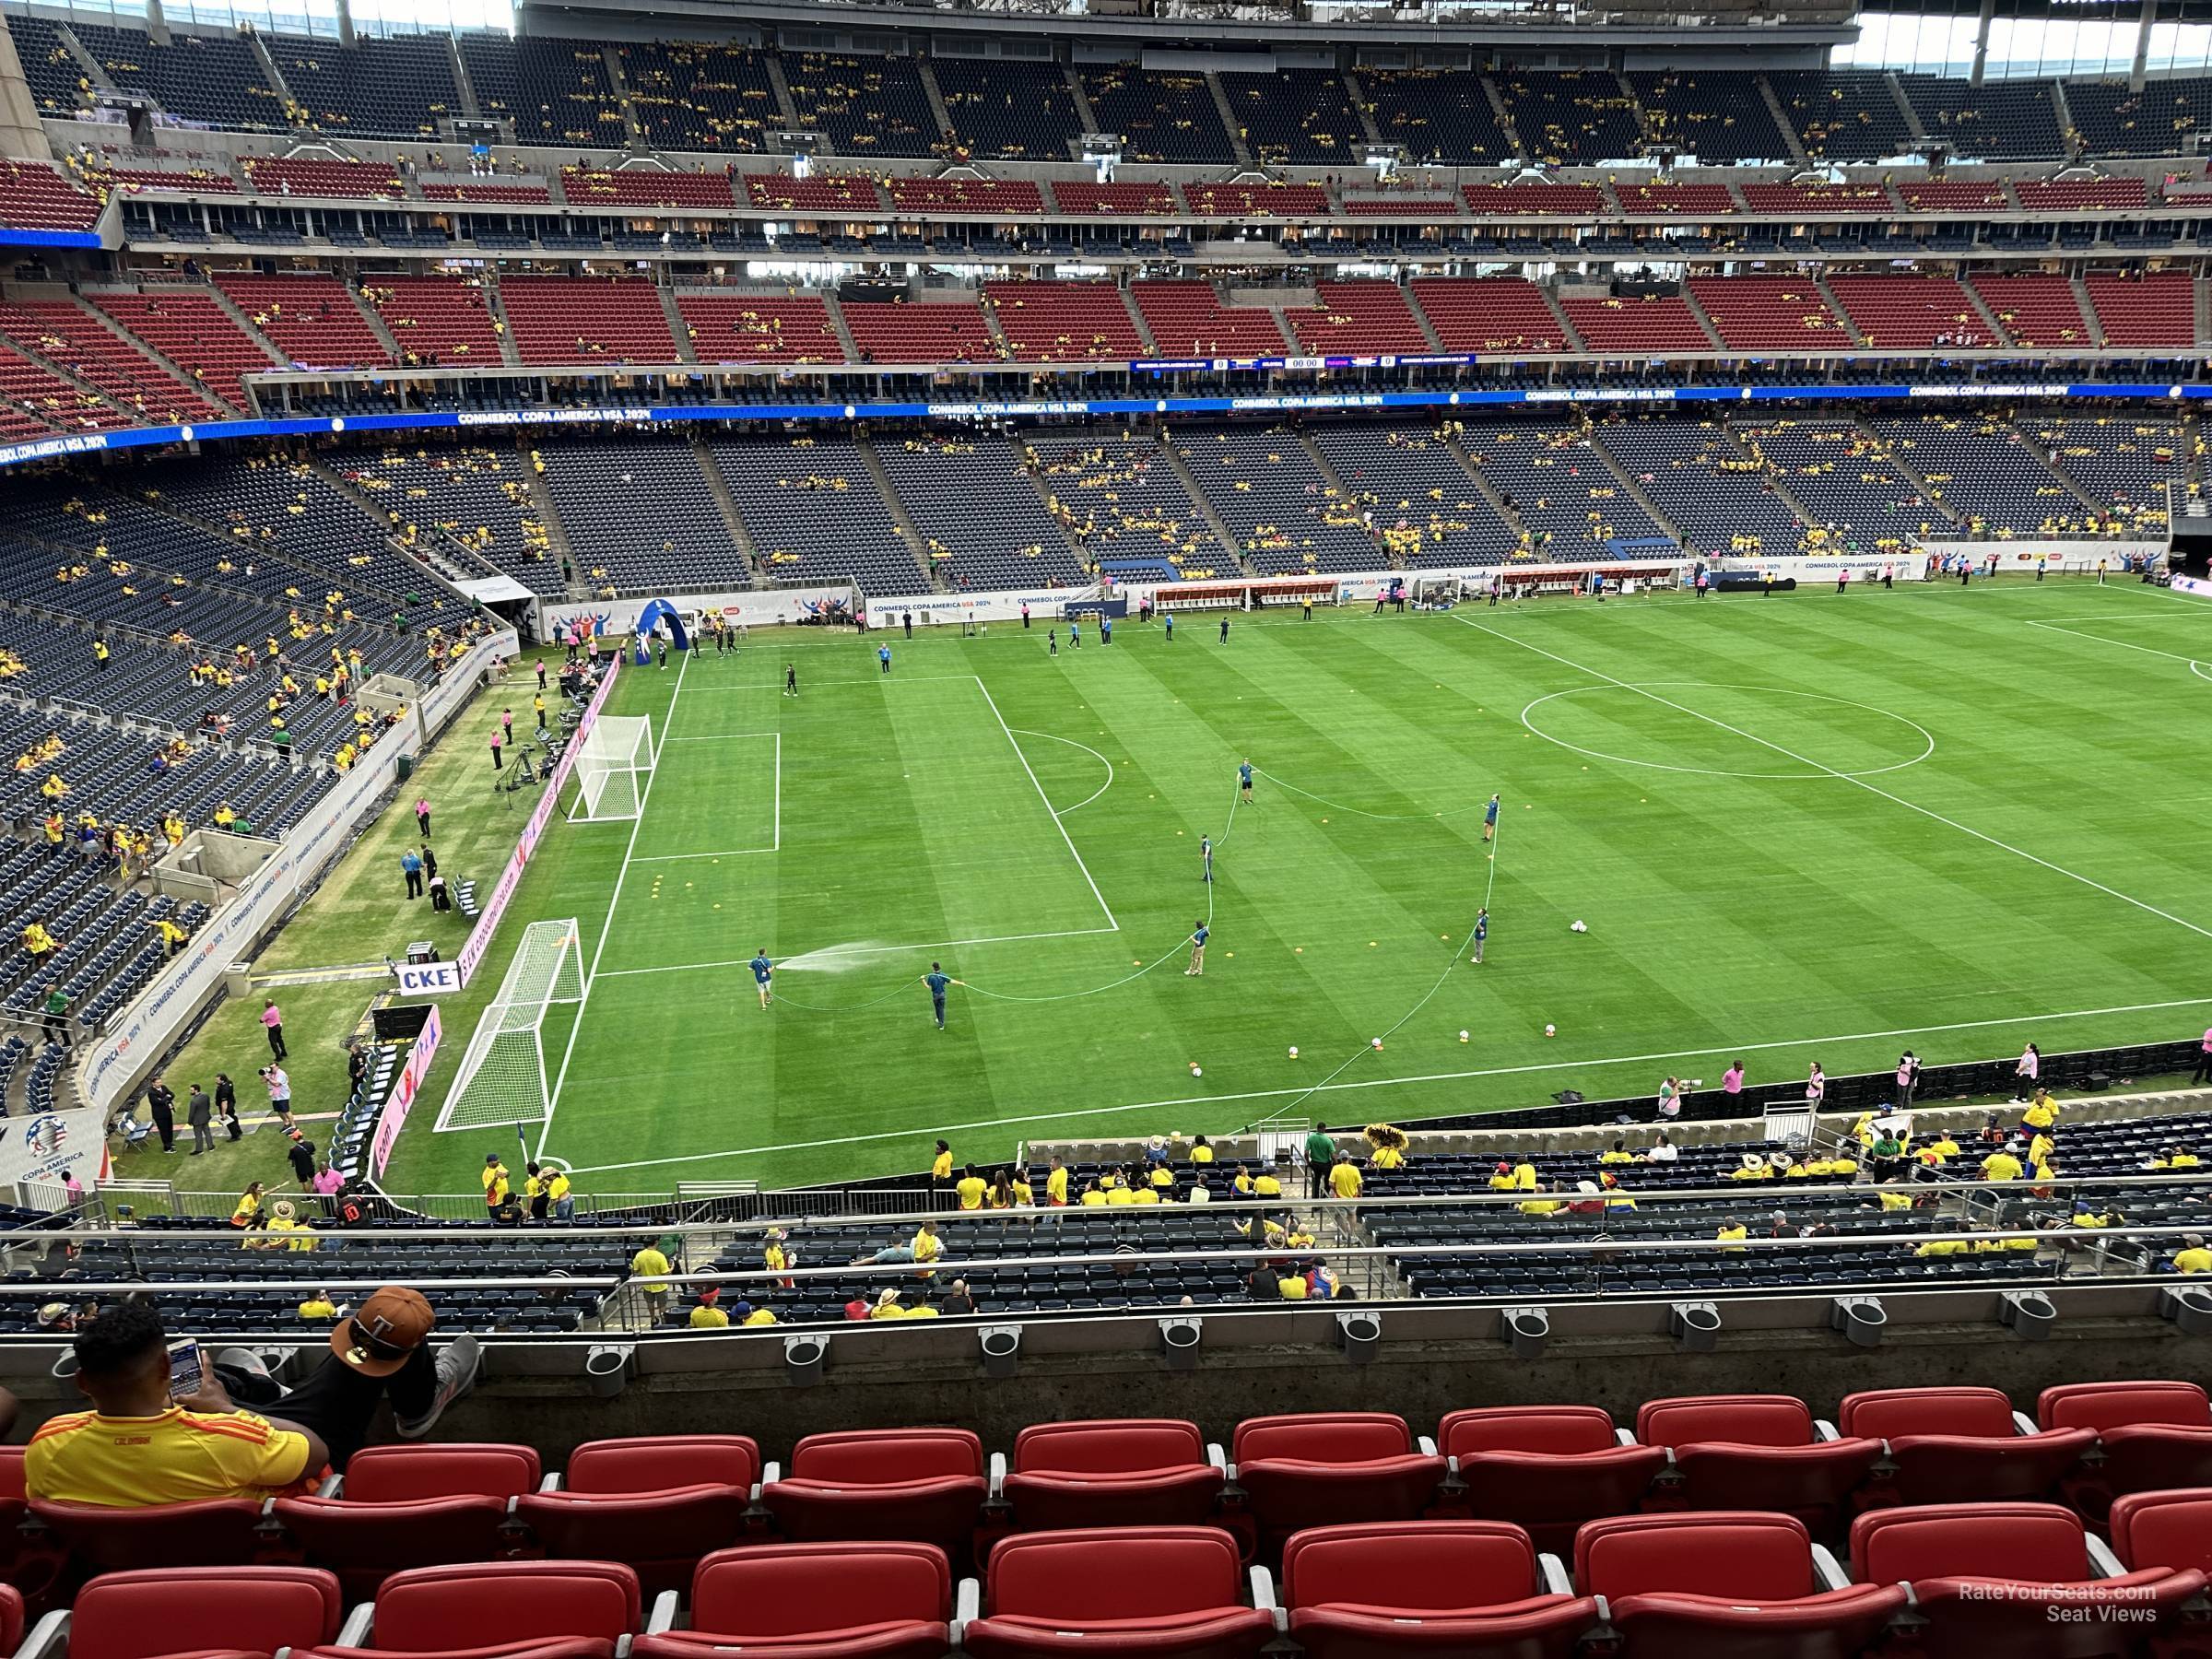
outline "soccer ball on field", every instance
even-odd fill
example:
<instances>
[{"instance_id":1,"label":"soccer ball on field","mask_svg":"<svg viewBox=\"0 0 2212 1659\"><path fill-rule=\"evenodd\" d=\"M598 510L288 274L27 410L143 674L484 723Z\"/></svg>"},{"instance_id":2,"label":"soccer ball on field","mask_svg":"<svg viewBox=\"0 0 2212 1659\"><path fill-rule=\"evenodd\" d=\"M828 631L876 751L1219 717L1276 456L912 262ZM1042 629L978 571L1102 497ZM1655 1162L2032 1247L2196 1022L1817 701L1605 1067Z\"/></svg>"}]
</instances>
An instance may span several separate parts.
<instances>
[{"instance_id":1,"label":"soccer ball on field","mask_svg":"<svg viewBox=\"0 0 2212 1659\"><path fill-rule=\"evenodd\" d=\"M1554 1025L1547 1023L1544 1029L1544 1034L1547 1039L1556 1035L1556 1029Z\"/></svg>"},{"instance_id":2,"label":"soccer ball on field","mask_svg":"<svg viewBox=\"0 0 2212 1659\"><path fill-rule=\"evenodd\" d=\"M1197 1063L1192 1063L1189 1067L1192 1077L1196 1077L1202 1076L1202 1068Z\"/></svg>"},{"instance_id":3,"label":"soccer ball on field","mask_svg":"<svg viewBox=\"0 0 2212 1659\"><path fill-rule=\"evenodd\" d=\"M1378 1051L1382 1050L1383 1044L1382 1037L1376 1037L1371 1040L1372 1048Z\"/></svg>"},{"instance_id":4,"label":"soccer ball on field","mask_svg":"<svg viewBox=\"0 0 2212 1659\"><path fill-rule=\"evenodd\" d=\"M1463 1043L1467 1043L1470 1040L1470 1032L1466 1030L1463 1029L1458 1034L1458 1040Z\"/></svg>"},{"instance_id":5,"label":"soccer ball on field","mask_svg":"<svg viewBox=\"0 0 2212 1659\"><path fill-rule=\"evenodd\" d=\"M1294 1060L1298 1057L1299 1050L1295 1045L1291 1045L1288 1049L1288 1053L1289 1058Z\"/></svg>"},{"instance_id":6,"label":"soccer ball on field","mask_svg":"<svg viewBox=\"0 0 2212 1659\"><path fill-rule=\"evenodd\" d=\"M1571 924L1571 931L1578 934L1584 933L1588 931L1586 923L1582 920L1578 919Z\"/></svg>"}]
</instances>

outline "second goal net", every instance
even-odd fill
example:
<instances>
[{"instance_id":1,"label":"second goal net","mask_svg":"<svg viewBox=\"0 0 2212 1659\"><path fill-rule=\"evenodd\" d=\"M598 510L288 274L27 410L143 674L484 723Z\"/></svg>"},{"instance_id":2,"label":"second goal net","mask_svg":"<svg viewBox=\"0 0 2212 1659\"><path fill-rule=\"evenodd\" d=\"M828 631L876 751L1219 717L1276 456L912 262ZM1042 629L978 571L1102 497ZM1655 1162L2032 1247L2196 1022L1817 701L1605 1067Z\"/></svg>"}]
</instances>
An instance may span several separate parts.
<instances>
[{"instance_id":1,"label":"second goal net","mask_svg":"<svg viewBox=\"0 0 2212 1659\"><path fill-rule=\"evenodd\" d=\"M574 768L578 790L568 815L571 821L635 820L640 815L646 785L655 763L650 720L643 716L601 716L586 734Z\"/></svg>"},{"instance_id":2,"label":"second goal net","mask_svg":"<svg viewBox=\"0 0 2212 1659\"><path fill-rule=\"evenodd\" d=\"M552 1079L547 1061L548 1016L564 1007L571 1023L584 993L578 922L568 919L534 922L525 930L492 1004L485 1010L450 1088L436 1125L438 1132L541 1122L548 1115Z\"/></svg>"}]
</instances>

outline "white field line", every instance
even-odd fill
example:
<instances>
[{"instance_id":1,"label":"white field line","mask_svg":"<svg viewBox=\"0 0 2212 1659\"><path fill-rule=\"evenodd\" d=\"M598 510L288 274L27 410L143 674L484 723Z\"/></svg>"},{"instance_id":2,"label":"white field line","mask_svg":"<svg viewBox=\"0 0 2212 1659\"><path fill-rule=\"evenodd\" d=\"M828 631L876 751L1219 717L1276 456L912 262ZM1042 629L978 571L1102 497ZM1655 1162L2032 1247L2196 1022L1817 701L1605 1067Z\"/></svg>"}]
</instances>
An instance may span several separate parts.
<instances>
[{"instance_id":1,"label":"white field line","mask_svg":"<svg viewBox=\"0 0 2212 1659\"><path fill-rule=\"evenodd\" d=\"M891 955L971 946L1105 935L1119 931L1118 927L1095 927L1091 928L982 936L911 944L871 946L834 946L815 947L806 951L779 951L781 957L830 953L841 956ZM616 977L712 971L748 966L750 959L726 959L606 971L605 977Z\"/></svg>"},{"instance_id":2,"label":"white field line","mask_svg":"<svg viewBox=\"0 0 2212 1659\"><path fill-rule=\"evenodd\" d=\"M1127 1113L1208 1108L1234 1102L1296 1096L1457 1082L1552 1072L1730 1057L1748 1053L1819 1047L1863 1041L1919 1038L1957 1031L2210 1006L2212 996L2053 1013L2032 1014L1763 1042L1724 1042L1700 1049L1543 1063L1311 1086L1174 1098L1104 1107L1034 1113L949 1124L941 1122L899 1130L690 1154L577 1169L572 1174L594 1174L894 1140L923 1140L956 1132L982 1131L1034 1123L1063 1123Z\"/></svg>"},{"instance_id":3,"label":"white field line","mask_svg":"<svg viewBox=\"0 0 2212 1659\"><path fill-rule=\"evenodd\" d=\"M2194 672L2201 660L2184 654L2138 644L2129 641L2108 639L2051 621L2028 619L2027 625L2106 646L2126 649L2143 653L2157 655L2186 665ZM2117 620L2132 620L2153 619L2136 612L2132 617Z\"/></svg>"},{"instance_id":4,"label":"white field line","mask_svg":"<svg viewBox=\"0 0 2212 1659\"><path fill-rule=\"evenodd\" d=\"M2090 877L1912 802L1860 777L1850 775L1697 710L1488 626L1454 617L1477 630L1544 656L1587 676L1633 692L1858 788L1983 842L2085 886L2210 940L2212 931Z\"/></svg>"},{"instance_id":5,"label":"white field line","mask_svg":"<svg viewBox=\"0 0 2212 1659\"><path fill-rule=\"evenodd\" d=\"M685 653L669 703L665 711L661 742L653 749L653 770L639 803L639 809L609 900L606 913L549 1097L535 1149L543 1157L577 1040L583 1025L591 994L613 924L629 868L633 861L634 847L661 771L660 760L683 688L692 653Z\"/></svg>"},{"instance_id":6,"label":"white field line","mask_svg":"<svg viewBox=\"0 0 2212 1659\"><path fill-rule=\"evenodd\" d=\"M1119 924L1063 823L1060 813L1054 809L1013 732L1005 721L989 689L980 676L970 676L986 702L1058 830L1112 931L1119 931Z\"/></svg>"}]
</instances>

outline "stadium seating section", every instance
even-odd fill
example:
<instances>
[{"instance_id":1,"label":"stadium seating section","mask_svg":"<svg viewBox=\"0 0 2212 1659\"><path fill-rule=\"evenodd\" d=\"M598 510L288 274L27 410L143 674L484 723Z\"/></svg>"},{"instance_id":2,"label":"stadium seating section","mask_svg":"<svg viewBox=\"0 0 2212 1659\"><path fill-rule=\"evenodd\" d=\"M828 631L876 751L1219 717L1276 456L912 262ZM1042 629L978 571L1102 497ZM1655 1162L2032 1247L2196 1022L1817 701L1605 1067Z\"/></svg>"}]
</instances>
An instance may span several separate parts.
<instances>
[{"instance_id":1,"label":"stadium seating section","mask_svg":"<svg viewBox=\"0 0 2212 1659\"><path fill-rule=\"evenodd\" d=\"M45 1637L83 1658L146 1659L178 1651L358 1653L698 1655L723 1651L888 1655L1241 1654L1295 1650L1319 1659L1403 1653L1568 1656L1593 1641L1632 1654L1735 1653L2147 1653L2186 1641L2211 1565L2212 1490L2200 1484L2212 1418L2195 1384L2150 1382L2050 1387L2030 1424L1986 1387L1931 1387L1849 1394L1830 1425L1783 1394L1647 1399L1624 1434L1596 1407L1545 1403L1453 1410L1427 1435L1390 1413L1346 1411L1244 1418L1221 1447L1180 1419L1063 1420L1022 1430L1002 1461L966 1430L888 1428L809 1434L785 1448L733 1432L588 1441L551 1476L529 1446L463 1442L371 1447L323 1492L276 1499L113 1511L22 1499L19 1458L2 1468L35 1528L36 1551L18 1567ZM0 1635L20 1637L28 1596L11 1584L0 1597ZM2171 1485L2137 1485L2160 1455Z\"/></svg>"}]
</instances>

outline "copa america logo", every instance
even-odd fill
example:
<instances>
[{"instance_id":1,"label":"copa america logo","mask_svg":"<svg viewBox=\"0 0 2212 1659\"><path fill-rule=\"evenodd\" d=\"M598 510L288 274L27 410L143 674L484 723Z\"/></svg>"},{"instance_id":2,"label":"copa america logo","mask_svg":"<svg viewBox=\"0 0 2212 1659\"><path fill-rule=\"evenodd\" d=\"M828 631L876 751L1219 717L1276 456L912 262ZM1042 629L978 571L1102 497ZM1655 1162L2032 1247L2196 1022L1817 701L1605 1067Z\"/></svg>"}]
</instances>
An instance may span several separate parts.
<instances>
[{"instance_id":1,"label":"copa america logo","mask_svg":"<svg viewBox=\"0 0 2212 1659\"><path fill-rule=\"evenodd\" d=\"M68 1137L69 1131L65 1121L59 1114L49 1114L33 1120L25 1130L25 1147L36 1157L49 1157L61 1152Z\"/></svg>"}]
</instances>

